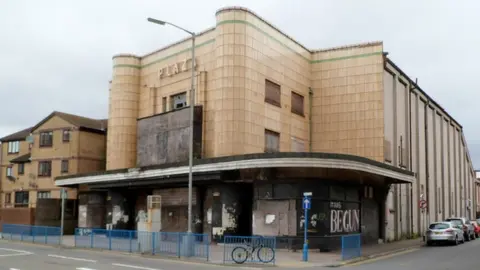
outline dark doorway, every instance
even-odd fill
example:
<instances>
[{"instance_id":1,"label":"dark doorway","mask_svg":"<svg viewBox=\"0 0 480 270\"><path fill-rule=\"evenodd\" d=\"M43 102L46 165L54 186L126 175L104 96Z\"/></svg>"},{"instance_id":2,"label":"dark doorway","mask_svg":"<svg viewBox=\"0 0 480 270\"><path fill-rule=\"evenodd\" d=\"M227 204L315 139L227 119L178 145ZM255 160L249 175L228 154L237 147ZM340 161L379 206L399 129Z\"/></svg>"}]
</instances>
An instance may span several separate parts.
<instances>
[{"instance_id":1,"label":"dark doorway","mask_svg":"<svg viewBox=\"0 0 480 270\"><path fill-rule=\"evenodd\" d=\"M239 195L238 201L240 205L240 212L238 216L237 226L237 231L238 235L245 236L252 236L252 226L253 204L253 184L246 183L244 184L239 184L236 188Z\"/></svg>"}]
</instances>

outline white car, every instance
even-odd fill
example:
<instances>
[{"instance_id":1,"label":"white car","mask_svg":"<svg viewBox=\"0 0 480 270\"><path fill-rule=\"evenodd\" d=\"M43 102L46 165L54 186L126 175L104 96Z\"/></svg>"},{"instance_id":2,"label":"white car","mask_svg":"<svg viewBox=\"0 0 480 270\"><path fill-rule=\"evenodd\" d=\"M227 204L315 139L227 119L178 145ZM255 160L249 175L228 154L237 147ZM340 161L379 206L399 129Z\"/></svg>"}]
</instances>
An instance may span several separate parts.
<instances>
[{"instance_id":1,"label":"white car","mask_svg":"<svg viewBox=\"0 0 480 270\"><path fill-rule=\"evenodd\" d=\"M429 225L426 236L426 242L427 246L431 246L435 243L448 243L456 245L460 243L464 243L465 241L464 235L463 228L457 224L452 222L437 222Z\"/></svg>"}]
</instances>

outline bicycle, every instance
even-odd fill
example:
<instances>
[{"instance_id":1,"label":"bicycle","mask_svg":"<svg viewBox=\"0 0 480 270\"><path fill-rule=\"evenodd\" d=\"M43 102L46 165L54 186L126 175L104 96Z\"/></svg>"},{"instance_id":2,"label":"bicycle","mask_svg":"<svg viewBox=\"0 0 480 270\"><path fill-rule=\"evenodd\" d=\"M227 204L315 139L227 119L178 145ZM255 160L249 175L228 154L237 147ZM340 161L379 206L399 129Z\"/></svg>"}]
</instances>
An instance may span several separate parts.
<instances>
[{"instance_id":1,"label":"bicycle","mask_svg":"<svg viewBox=\"0 0 480 270\"><path fill-rule=\"evenodd\" d=\"M275 252L273 248L267 247L263 244L256 245L250 244L244 239L243 244L247 247L241 246L235 247L232 251L231 256L233 261L238 264L242 264L250 258L253 262L254 258L254 255L256 255L259 261L263 263L269 263L273 261L275 257ZM271 256L267 258L267 254L271 254Z\"/></svg>"}]
</instances>

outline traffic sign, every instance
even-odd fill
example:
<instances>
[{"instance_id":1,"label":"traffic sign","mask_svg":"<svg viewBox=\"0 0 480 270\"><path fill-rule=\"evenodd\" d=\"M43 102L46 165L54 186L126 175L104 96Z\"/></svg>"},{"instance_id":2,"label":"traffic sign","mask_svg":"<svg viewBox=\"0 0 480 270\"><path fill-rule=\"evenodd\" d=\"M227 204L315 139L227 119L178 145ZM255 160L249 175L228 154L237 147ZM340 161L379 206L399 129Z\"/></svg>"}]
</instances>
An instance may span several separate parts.
<instances>
[{"instance_id":1,"label":"traffic sign","mask_svg":"<svg viewBox=\"0 0 480 270\"><path fill-rule=\"evenodd\" d=\"M419 203L419 208L422 209L426 209L427 207L427 201L425 200L420 200Z\"/></svg>"},{"instance_id":2,"label":"traffic sign","mask_svg":"<svg viewBox=\"0 0 480 270\"><path fill-rule=\"evenodd\" d=\"M311 207L311 201L309 197L304 197L303 202L303 209L310 209Z\"/></svg>"}]
</instances>

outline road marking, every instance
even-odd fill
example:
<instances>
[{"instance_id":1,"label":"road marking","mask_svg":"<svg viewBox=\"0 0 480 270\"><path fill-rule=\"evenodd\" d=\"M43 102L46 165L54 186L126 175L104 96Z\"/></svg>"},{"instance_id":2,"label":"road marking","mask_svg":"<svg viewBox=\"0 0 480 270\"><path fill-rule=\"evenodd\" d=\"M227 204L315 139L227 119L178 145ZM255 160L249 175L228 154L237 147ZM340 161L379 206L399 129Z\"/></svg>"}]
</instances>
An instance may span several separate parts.
<instances>
[{"instance_id":1,"label":"road marking","mask_svg":"<svg viewBox=\"0 0 480 270\"><path fill-rule=\"evenodd\" d=\"M15 268L14 268L10 268L10 270L20 270Z\"/></svg>"},{"instance_id":2,"label":"road marking","mask_svg":"<svg viewBox=\"0 0 480 270\"><path fill-rule=\"evenodd\" d=\"M58 255L54 255L50 254L47 256L55 258L66 259L80 261L89 262L93 262L93 263L97 262L96 260L84 259L82 258L68 257Z\"/></svg>"},{"instance_id":3,"label":"road marking","mask_svg":"<svg viewBox=\"0 0 480 270\"><path fill-rule=\"evenodd\" d=\"M4 248L0 248L0 250L3 250L13 252L17 252L14 254L0 254L0 257L6 257L21 256L32 255L33 253L27 251L21 250L12 249Z\"/></svg>"},{"instance_id":4,"label":"road marking","mask_svg":"<svg viewBox=\"0 0 480 270\"><path fill-rule=\"evenodd\" d=\"M158 269L143 267L131 265L121 264L119 264L114 263L111 265L116 266L128 268L138 269L149 270L160 270L162 269Z\"/></svg>"},{"instance_id":5,"label":"road marking","mask_svg":"<svg viewBox=\"0 0 480 270\"><path fill-rule=\"evenodd\" d=\"M78 270L94 270L96 269L86 268L75 268Z\"/></svg>"},{"instance_id":6,"label":"road marking","mask_svg":"<svg viewBox=\"0 0 480 270\"><path fill-rule=\"evenodd\" d=\"M419 248L412 248L414 249L409 249L401 252L395 253L388 255L377 257L378 258L369 259L355 263L349 264L344 267L347 267L356 266L369 263L375 262L381 260L387 259L393 257L406 254L419 250Z\"/></svg>"}]
</instances>

